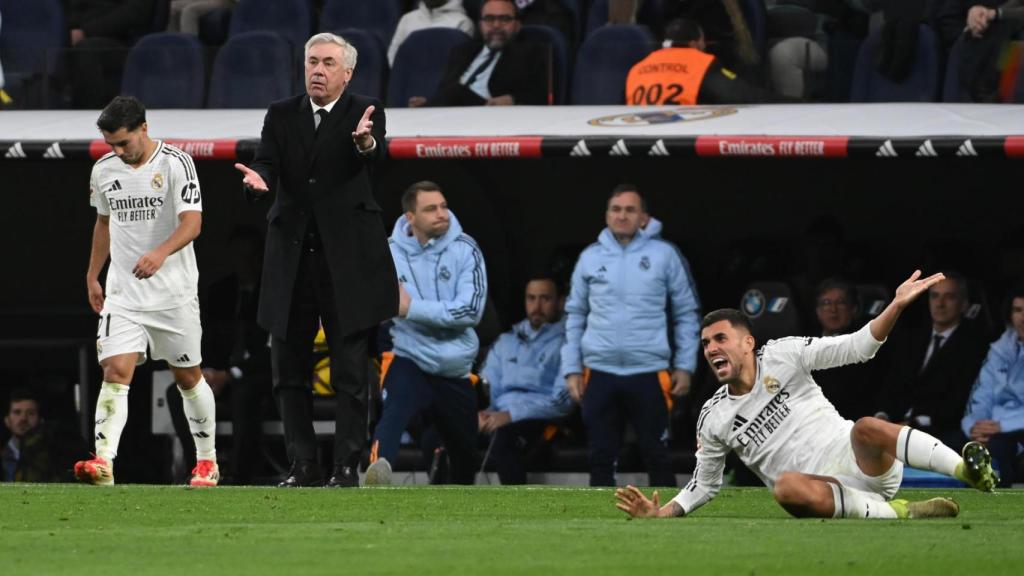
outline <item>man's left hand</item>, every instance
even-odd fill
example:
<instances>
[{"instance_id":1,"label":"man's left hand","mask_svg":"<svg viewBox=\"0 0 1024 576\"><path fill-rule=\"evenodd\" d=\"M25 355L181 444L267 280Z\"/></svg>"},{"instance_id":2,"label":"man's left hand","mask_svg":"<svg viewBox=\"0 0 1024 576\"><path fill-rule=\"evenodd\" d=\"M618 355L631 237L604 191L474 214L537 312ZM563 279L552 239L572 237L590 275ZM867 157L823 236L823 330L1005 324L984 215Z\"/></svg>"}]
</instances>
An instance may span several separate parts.
<instances>
[{"instance_id":1,"label":"man's left hand","mask_svg":"<svg viewBox=\"0 0 1024 576\"><path fill-rule=\"evenodd\" d=\"M354 142L360 151L365 151L370 149L374 144L374 140L371 131L373 127L373 123L370 118L376 107L370 105L365 111L357 125L356 130L351 134Z\"/></svg>"},{"instance_id":2,"label":"man's left hand","mask_svg":"<svg viewBox=\"0 0 1024 576\"><path fill-rule=\"evenodd\" d=\"M680 398L689 394L691 387L692 374L688 371L680 369L674 369L671 376L672 387L670 391L670 395L676 398Z\"/></svg>"},{"instance_id":3,"label":"man's left hand","mask_svg":"<svg viewBox=\"0 0 1024 576\"><path fill-rule=\"evenodd\" d=\"M492 433L511 422L511 416L509 412L505 411L485 411L481 430L486 433Z\"/></svg>"},{"instance_id":4,"label":"man's left hand","mask_svg":"<svg viewBox=\"0 0 1024 576\"><path fill-rule=\"evenodd\" d=\"M153 276L161 268L166 256L157 250L153 250L140 257L132 271L133 275L139 279L145 279Z\"/></svg>"}]
</instances>

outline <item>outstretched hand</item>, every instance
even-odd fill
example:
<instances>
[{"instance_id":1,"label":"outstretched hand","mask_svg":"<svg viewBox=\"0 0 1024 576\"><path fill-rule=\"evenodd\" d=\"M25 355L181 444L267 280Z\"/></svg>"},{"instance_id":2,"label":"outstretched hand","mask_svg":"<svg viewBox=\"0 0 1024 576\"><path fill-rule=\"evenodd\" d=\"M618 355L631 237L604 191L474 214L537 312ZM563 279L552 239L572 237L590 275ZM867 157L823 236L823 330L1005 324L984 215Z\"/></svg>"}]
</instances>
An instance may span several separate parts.
<instances>
[{"instance_id":1,"label":"outstretched hand","mask_svg":"<svg viewBox=\"0 0 1024 576\"><path fill-rule=\"evenodd\" d=\"M269 191L268 187L261 176L255 171L241 163L237 163L233 166L238 170L243 173L243 185L247 188L253 190L258 193L265 193Z\"/></svg>"},{"instance_id":2,"label":"outstretched hand","mask_svg":"<svg viewBox=\"0 0 1024 576\"><path fill-rule=\"evenodd\" d=\"M945 276L941 273L937 273L920 280L922 274L920 270L915 270L911 277L900 285L896 290L892 303L901 309L904 309L916 299L921 293L926 292L929 288L945 279Z\"/></svg>"},{"instance_id":3,"label":"outstretched hand","mask_svg":"<svg viewBox=\"0 0 1024 576\"><path fill-rule=\"evenodd\" d=\"M373 122L370 118L376 108L372 105L367 107L357 125L356 129L352 134L353 140L360 150L366 150L373 145L373 139L371 133L373 126Z\"/></svg>"},{"instance_id":4,"label":"outstretched hand","mask_svg":"<svg viewBox=\"0 0 1024 576\"><path fill-rule=\"evenodd\" d=\"M652 499L648 499L639 489L629 484L626 488L620 488L616 490L615 495L617 500L616 507L626 513L635 518L650 518L659 516L660 507L660 498L657 491L653 492Z\"/></svg>"}]
</instances>

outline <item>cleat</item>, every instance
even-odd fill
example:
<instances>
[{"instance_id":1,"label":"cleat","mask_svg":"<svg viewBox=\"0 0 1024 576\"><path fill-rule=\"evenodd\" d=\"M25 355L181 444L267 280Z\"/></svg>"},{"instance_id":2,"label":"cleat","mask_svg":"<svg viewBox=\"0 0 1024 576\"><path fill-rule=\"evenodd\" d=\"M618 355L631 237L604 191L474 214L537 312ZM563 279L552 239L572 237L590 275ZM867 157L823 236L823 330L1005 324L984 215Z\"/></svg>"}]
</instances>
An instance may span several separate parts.
<instances>
[{"instance_id":1,"label":"cleat","mask_svg":"<svg viewBox=\"0 0 1024 576\"><path fill-rule=\"evenodd\" d=\"M991 465L992 460L988 449L981 443L973 441L965 444L962 450L963 462L956 468L956 477L972 487L985 492L993 492L999 481L999 476L993 469Z\"/></svg>"},{"instance_id":2,"label":"cleat","mask_svg":"<svg viewBox=\"0 0 1024 576\"><path fill-rule=\"evenodd\" d=\"M891 501L890 504L897 514L898 518L920 519L925 518L950 518L958 516L959 512L959 505L952 499L941 497L938 497L927 500L921 501L909 501L900 499Z\"/></svg>"},{"instance_id":3,"label":"cleat","mask_svg":"<svg viewBox=\"0 0 1024 576\"><path fill-rule=\"evenodd\" d=\"M389 462L384 458L379 458L367 467L364 479L364 486L384 486L391 485L392 481L392 470Z\"/></svg>"},{"instance_id":4,"label":"cleat","mask_svg":"<svg viewBox=\"0 0 1024 576\"><path fill-rule=\"evenodd\" d=\"M114 484L113 469L112 464L105 459L101 457L94 455L93 459L80 461L75 464L74 469L75 476L79 481L96 485L108 486Z\"/></svg>"},{"instance_id":5,"label":"cleat","mask_svg":"<svg viewBox=\"0 0 1024 576\"><path fill-rule=\"evenodd\" d=\"M199 460L196 466L193 470L190 482L190 487L216 487L220 478L219 472L219 468L216 462L212 460Z\"/></svg>"}]
</instances>

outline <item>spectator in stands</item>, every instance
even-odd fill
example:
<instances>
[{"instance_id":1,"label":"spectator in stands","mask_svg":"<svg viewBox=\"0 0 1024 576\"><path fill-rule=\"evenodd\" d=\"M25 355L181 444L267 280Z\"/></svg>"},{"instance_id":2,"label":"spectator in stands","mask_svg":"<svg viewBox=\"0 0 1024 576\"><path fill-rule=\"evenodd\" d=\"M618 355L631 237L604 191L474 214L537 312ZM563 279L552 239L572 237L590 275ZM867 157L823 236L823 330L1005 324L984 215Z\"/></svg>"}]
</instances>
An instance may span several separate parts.
<instances>
[{"instance_id":1,"label":"spectator in stands","mask_svg":"<svg viewBox=\"0 0 1024 576\"><path fill-rule=\"evenodd\" d=\"M873 414L872 403L875 393L879 365L877 361L868 363L856 363L814 372L813 376L827 398L843 418L852 420ZM815 313L821 329L820 336L828 337L851 333L860 327L858 323L859 304L856 289L843 279L830 278L823 281L816 290L815 305Z\"/></svg>"},{"instance_id":2,"label":"spectator in stands","mask_svg":"<svg viewBox=\"0 0 1024 576\"><path fill-rule=\"evenodd\" d=\"M961 429L970 439L986 444L1001 472L1001 486L1008 487L1017 481L1016 472L1017 456L1024 444L1024 287L1017 287L1008 297L1008 316L1009 326L999 339L991 344L986 358L970 396L966 412L961 421Z\"/></svg>"},{"instance_id":3,"label":"spectator in stands","mask_svg":"<svg viewBox=\"0 0 1024 576\"><path fill-rule=\"evenodd\" d=\"M519 10L521 22L525 25L532 26L536 25L549 27L559 30L569 45L573 45L577 36L572 15L561 0L516 0L516 5Z\"/></svg>"},{"instance_id":4,"label":"spectator in stands","mask_svg":"<svg viewBox=\"0 0 1024 576\"><path fill-rule=\"evenodd\" d=\"M542 441L549 425L567 415L574 406L561 382L559 371L561 348L564 342L565 319L560 318L564 298L560 297L558 286L551 277L537 276L529 281L525 290L525 306L527 317L499 337L490 349L481 374L490 385L491 406L478 414L481 432L493 434L489 453L497 468L502 485L526 484L525 456Z\"/></svg>"},{"instance_id":5,"label":"spectator in stands","mask_svg":"<svg viewBox=\"0 0 1024 576\"><path fill-rule=\"evenodd\" d=\"M790 101L744 81L731 71L722 66L714 56L705 52L706 45L702 30L696 22L678 18L667 25L663 47L650 54L631 68L626 81L626 100L629 105L658 105L733 104Z\"/></svg>"},{"instance_id":6,"label":"spectator in stands","mask_svg":"<svg viewBox=\"0 0 1024 576\"><path fill-rule=\"evenodd\" d=\"M547 103L548 89L548 62L542 46L519 41L516 37L521 27L518 11L514 0L485 0L482 6L479 26L481 38L468 41L454 48L450 54L446 70L436 93L430 97L414 96L409 99L409 107L424 106L525 105L541 105Z\"/></svg>"},{"instance_id":7,"label":"spectator in stands","mask_svg":"<svg viewBox=\"0 0 1024 576\"><path fill-rule=\"evenodd\" d=\"M384 380L384 405L371 448L371 464L364 480L367 485L389 484L391 480L391 463L395 461L402 435L413 417L429 410L449 456L451 482L459 484L473 484L476 471L477 411L476 393L469 377L480 344L474 329L482 317L487 296L487 280L483 256L475 241L465 233L448 206L440 187L431 181L413 183L403 194L402 205L405 212L396 222L390 241L400 289L399 312L391 332L393 340L393 358Z\"/></svg>"},{"instance_id":8,"label":"spectator in stands","mask_svg":"<svg viewBox=\"0 0 1024 576\"><path fill-rule=\"evenodd\" d=\"M475 27L472 21L467 15L461 0L421 0L416 9L403 15L398 24L388 50L388 62L393 65L398 49L408 36L414 32L423 29L436 27L457 29L469 35L474 33Z\"/></svg>"},{"instance_id":9,"label":"spectator in stands","mask_svg":"<svg viewBox=\"0 0 1024 576\"><path fill-rule=\"evenodd\" d=\"M2 482L59 482L72 480L71 466L74 461L86 454L81 439L46 424L42 418L39 399L29 389L15 389L10 394L4 418L4 424L10 436L0 452L2 464Z\"/></svg>"},{"instance_id":10,"label":"spectator in stands","mask_svg":"<svg viewBox=\"0 0 1024 576\"><path fill-rule=\"evenodd\" d=\"M210 285L202 307L204 376L218 401L218 421L232 421L232 447L228 477L230 483L238 485L251 484L261 474L263 459L260 448L263 403L271 396L271 371L268 333L256 323L264 238L258 229L241 227L233 231L229 239L229 251L233 272ZM191 436L185 415L181 396L173 383L168 387L166 397L177 435L185 447L191 446ZM194 454L186 450L186 469L191 470L194 465Z\"/></svg>"},{"instance_id":11,"label":"spectator in stands","mask_svg":"<svg viewBox=\"0 0 1024 576\"><path fill-rule=\"evenodd\" d=\"M207 14L219 10L228 10L233 8L238 0L171 0L168 30L174 32L181 32L198 36L200 20Z\"/></svg>"},{"instance_id":12,"label":"spectator in stands","mask_svg":"<svg viewBox=\"0 0 1024 576\"><path fill-rule=\"evenodd\" d=\"M73 107L87 109L102 108L120 92L120 76L126 57L127 49L142 35L150 31L153 20L153 2L149 0L69 0L66 13L69 30L69 48L68 58Z\"/></svg>"},{"instance_id":13,"label":"spectator in stands","mask_svg":"<svg viewBox=\"0 0 1024 576\"><path fill-rule=\"evenodd\" d=\"M879 402L881 409L875 416L895 422L902 422L925 431L948 443L956 444L960 438L960 420L971 389L985 354L988 342L983 332L964 317L969 305L966 279L957 272L947 271L943 280L929 289L930 327L893 337L890 365Z\"/></svg>"},{"instance_id":14,"label":"spectator in stands","mask_svg":"<svg viewBox=\"0 0 1024 576\"><path fill-rule=\"evenodd\" d=\"M582 405L582 417L587 431L591 486L612 486L625 417L632 423L653 486L675 486L675 477L671 469L667 445L669 413L668 396L679 397L688 394L698 352L699 302L688 263L675 246L660 238L662 224L649 215L645 198L634 184L617 185L607 201L606 227L599 235L598 242L585 249L575 265L567 307L566 342L562 349L562 374L571 397Z\"/></svg>"},{"instance_id":15,"label":"spectator in stands","mask_svg":"<svg viewBox=\"0 0 1024 576\"><path fill-rule=\"evenodd\" d=\"M678 18L683 18L697 22L707 35L708 50L728 69L750 72L757 68L761 60L739 0L666 0L662 6L663 22L669 22Z\"/></svg>"}]
</instances>

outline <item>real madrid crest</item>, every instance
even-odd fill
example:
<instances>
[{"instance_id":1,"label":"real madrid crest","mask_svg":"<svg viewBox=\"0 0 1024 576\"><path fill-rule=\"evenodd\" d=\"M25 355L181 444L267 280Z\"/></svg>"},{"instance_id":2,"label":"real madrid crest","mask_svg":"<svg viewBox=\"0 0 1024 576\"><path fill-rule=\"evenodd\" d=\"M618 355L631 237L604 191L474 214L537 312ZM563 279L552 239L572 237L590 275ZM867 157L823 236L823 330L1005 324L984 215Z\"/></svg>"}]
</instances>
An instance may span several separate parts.
<instances>
[{"instance_id":1,"label":"real madrid crest","mask_svg":"<svg viewBox=\"0 0 1024 576\"><path fill-rule=\"evenodd\" d=\"M640 269L645 271L650 269L651 264L648 256L644 255L641 259L639 263Z\"/></svg>"},{"instance_id":2,"label":"real madrid crest","mask_svg":"<svg viewBox=\"0 0 1024 576\"><path fill-rule=\"evenodd\" d=\"M769 393L774 394L778 393L781 387L781 384L779 380L773 377L769 376L765 376L763 382L766 389Z\"/></svg>"},{"instance_id":3,"label":"real madrid crest","mask_svg":"<svg viewBox=\"0 0 1024 576\"><path fill-rule=\"evenodd\" d=\"M162 188L163 184L163 178L162 173L156 172L153 176L151 183L151 187L155 190Z\"/></svg>"},{"instance_id":4,"label":"real madrid crest","mask_svg":"<svg viewBox=\"0 0 1024 576\"><path fill-rule=\"evenodd\" d=\"M449 270L446 266L442 265L439 271L439 276L441 280L446 281L450 280L451 276L451 272Z\"/></svg>"}]
</instances>

